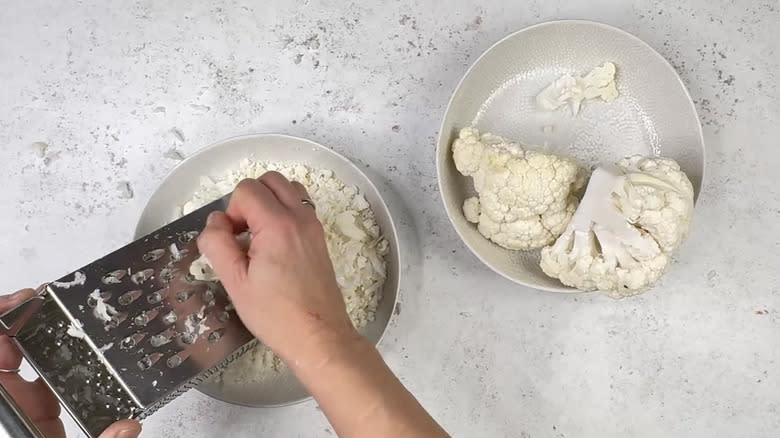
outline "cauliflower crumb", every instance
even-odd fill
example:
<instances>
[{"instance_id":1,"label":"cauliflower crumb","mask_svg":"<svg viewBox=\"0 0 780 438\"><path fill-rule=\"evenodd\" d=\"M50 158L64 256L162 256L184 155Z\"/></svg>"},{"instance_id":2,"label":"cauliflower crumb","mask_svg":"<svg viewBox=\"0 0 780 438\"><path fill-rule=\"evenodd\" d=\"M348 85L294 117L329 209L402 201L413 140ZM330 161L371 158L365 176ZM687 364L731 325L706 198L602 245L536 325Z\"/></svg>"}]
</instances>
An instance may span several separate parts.
<instances>
[{"instance_id":1,"label":"cauliflower crumb","mask_svg":"<svg viewBox=\"0 0 780 438\"><path fill-rule=\"evenodd\" d=\"M232 191L239 182L246 178L256 178L269 171L277 171L289 179L297 181L305 186L317 208L317 215L323 226L329 253L350 319L356 328L361 328L375 319L376 309L382 297L382 289L386 276L386 256L389 251L389 244L382 235L374 214L367 200L357 187L345 185L331 170L314 168L299 164L260 162L243 159L235 169L218 178L202 177L200 187L182 209L182 213L186 214ZM238 383L260 381L285 368L282 360L264 345L259 345L229 365L220 376L220 380ZM191 273L201 273L209 280L216 280L206 258L201 258L191 266ZM249 240L248 235L238 239L248 246Z\"/></svg>"},{"instance_id":2,"label":"cauliflower crumb","mask_svg":"<svg viewBox=\"0 0 780 438\"><path fill-rule=\"evenodd\" d=\"M465 200L463 205L463 209L464 215L467 220L472 223L479 223L480 211L480 202L478 197L470 197Z\"/></svg>"}]
</instances>

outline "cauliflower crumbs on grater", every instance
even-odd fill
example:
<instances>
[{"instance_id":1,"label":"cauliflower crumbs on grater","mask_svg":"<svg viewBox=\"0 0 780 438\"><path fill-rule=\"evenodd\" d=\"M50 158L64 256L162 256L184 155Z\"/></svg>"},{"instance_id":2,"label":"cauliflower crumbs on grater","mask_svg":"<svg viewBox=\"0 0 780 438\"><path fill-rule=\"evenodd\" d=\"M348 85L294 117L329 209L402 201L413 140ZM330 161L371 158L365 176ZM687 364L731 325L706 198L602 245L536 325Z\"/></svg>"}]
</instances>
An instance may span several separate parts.
<instances>
[{"instance_id":1,"label":"cauliflower crumbs on grater","mask_svg":"<svg viewBox=\"0 0 780 438\"><path fill-rule=\"evenodd\" d=\"M235 169L218 178L202 177L200 186L191 199L182 207L182 214L186 214L232 191L241 180L248 178L256 178L269 171L277 171L289 179L299 182L305 186L317 208L316 213L324 228L329 254L334 266L337 280L343 295L349 316L354 326L359 329L374 320L376 308L382 297L382 289L386 276L386 256L389 250L388 241L382 236L374 214L364 195L354 186L347 186L331 170L314 168L305 165L262 162L243 159ZM263 345L259 345L230 364L218 378L224 381L238 383L260 381L284 368L281 359Z\"/></svg>"}]
</instances>

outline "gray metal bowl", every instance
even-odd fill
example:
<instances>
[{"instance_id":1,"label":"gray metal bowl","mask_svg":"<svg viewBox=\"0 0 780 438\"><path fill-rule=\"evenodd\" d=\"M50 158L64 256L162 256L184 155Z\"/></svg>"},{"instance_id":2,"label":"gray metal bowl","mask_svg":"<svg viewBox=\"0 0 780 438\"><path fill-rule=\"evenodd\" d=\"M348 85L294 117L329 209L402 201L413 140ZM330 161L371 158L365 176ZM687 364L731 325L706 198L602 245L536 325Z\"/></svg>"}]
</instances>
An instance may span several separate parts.
<instances>
[{"instance_id":1,"label":"gray metal bowl","mask_svg":"<svg viewBox=\"0 0 780 438\"><path fill-rule=\"evenodd\" d=\"M456 89L447 108L440 131L437 148L438 181L446 211L457 232L472 252L494 271L517 283L538 289L555 292L579 292L545 275L538 265L539 251L509 251L485 239L462 213L463 200L474 194L471 180L457 172L452 157L451 146L460 128L471 126L529 144L549 145L551 151L575 157L586 166L612 162L631 154L662 155L677 160L692 181L696 197L701 189L705 166L703 134L693 103L679 76L665 59L641 40L619 29L602 24L584 21L558 21L536 25L510 35L487 50L470 68ZM616 78L620 97L612 103L587 102L578 116L574 116L563 110L551 113L538 111L533 99L541 90L564 73L583 74L606 61L614 62L618 69Z\"/></svg>"},{"instance_id":2,"label":"gray metal bowl","mask_svg":"<svg viewBox=\"0 0 780 438\"><path fill-rule=\"evenodd\" d=\"M136 238L141 237L177 218L181 207L191 197L198 187L201 176L221 176L231 168L235 168L240 160L247 158L263 161L298 163L332 170L345 184L357 186L369 202L379 225L390 246L390 252L387 257L387 278L383 291L383 297L376 311L376 319L361 330L362 335L378 345L389 322L396 302L400 280L400 252L396 229L387 206L374 185L363 172L343 156L323 146L308 140L285 135L266 134L236 137L214 144L189 157L172 170L152 196L143 212L135 232ZM278 376L266 379L259 383L236 384L207 382L197 388L204 393L225 402L252 407L270 407L287 405L307 400L310 396L290 372L282 372Z\"/></svg>"}]
</instances>

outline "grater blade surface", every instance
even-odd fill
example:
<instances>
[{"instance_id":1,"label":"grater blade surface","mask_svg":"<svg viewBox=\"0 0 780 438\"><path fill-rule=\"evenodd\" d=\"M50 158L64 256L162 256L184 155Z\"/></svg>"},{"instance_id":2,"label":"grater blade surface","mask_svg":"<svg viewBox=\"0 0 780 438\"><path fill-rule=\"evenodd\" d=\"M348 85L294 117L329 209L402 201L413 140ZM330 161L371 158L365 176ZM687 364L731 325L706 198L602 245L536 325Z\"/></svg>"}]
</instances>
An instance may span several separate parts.
<instances>
[{"instance_id":1,"label":"grater blade surface","mask_svg":"<svg viewBox=\"0 0 780 438\"><path fill-rule=\"evenodd\" d=\"M28 360L55 393L65 408L88 435L95 437L114 421L124 418L143 418L224 366L257 342L239 320L227 295L219 283L198 281L189 274L189 265L200 256L195 240L209 213L226 208L228 196L206 206L50 284L38 299L43 299L43 305L25 324L14 339ZM11 320L19 308L1 317Z\"/></svg>"}]
</instances>

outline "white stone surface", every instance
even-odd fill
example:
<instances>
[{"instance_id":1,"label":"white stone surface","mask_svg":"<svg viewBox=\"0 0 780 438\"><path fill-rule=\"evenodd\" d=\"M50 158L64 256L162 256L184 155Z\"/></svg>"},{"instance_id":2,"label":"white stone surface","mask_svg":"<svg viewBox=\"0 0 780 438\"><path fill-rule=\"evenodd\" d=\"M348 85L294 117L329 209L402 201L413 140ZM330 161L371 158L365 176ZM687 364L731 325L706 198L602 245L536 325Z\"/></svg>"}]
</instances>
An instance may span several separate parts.
<instances>
[{"instance_id":1,"label":"white stone surface","mask_svg":"<svg viewBox=\"0 0 780 438\"><path fill-rule=\"evenodd\" d=\"M775 436L780 428L780 194L777 181L780 164L780 96L778 92L780 10L776 1L638 1L598 0L574 2L510 1L280 1L6 1L0 7L0 224L0 290L11 291L55 278L127 242L147 197L176 162L176 150L185 156L212 142L242 133L281 132L312 138L346 155L367 170L390 200L407 246L402 306L381 349L389 364L434 416L455 436L560 437ZM538 292L511 284L488 270L463 246L448 223L437 192L433 159L437 127L450 94L469 64L496 40L527 25L556 18L586 18L617 25L637 35L662 53L677 68L695 100L706 132L708 173L692 233L673 268L653 292L617 302L597 295L564 296ZM327 437L334 433L314 402L278 409L258 410L226 405L191 391L146 420L144 436Z\"/></svg>"}]
</instances>

